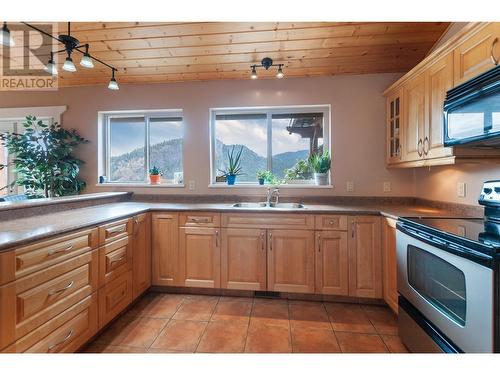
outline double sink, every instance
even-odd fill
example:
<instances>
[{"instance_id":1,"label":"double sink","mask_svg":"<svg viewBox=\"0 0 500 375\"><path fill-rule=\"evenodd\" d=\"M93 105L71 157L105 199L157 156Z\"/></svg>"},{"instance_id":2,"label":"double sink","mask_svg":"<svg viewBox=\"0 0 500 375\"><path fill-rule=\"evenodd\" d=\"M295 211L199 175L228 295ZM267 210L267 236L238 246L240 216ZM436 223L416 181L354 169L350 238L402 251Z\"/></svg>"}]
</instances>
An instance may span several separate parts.
<instances>
[{"instance_id":1,"label":"double sink","mask_svg":"<svg viewBox=\"0 0 500 375\"><path fill-rule=\"evenodd\" d=\"M239 202L241 203L236 203L232 205L232 207L239 208L270 208L291 209L302 209L306 207L301 203L269 203L269 204L265 202Z\"/></svg>"}]
</instances>

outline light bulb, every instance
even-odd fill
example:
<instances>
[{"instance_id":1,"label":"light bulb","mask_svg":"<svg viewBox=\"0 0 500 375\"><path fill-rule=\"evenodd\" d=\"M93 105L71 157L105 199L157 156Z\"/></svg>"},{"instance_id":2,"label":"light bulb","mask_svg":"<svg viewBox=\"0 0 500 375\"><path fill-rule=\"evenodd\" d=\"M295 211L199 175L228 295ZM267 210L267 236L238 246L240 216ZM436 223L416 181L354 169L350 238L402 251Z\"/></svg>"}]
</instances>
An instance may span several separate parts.
<instances>
[{"instance_id":1,"label":"light bulb","mask_svg":"<svg viewBox=\"0 0 500 375\"><path fill-rule=\"evenodd\" d=\"M11 47L15 46L15 43L12 37L11 36L10 31L7 27L7 25L5 21L4 24L1 30L0 35L0 44L5 45L3 46Z\"/></svg>"},{"instance_id":2,"label":"light bulb","mask_svg":"<svg viewBox=\"0 0 500 375\"><path fill-rule=\"evenodd\" d=\"M76 70L76 68L73 62L71 57L68 56L65 61L63 65L63 70L70 72L75 72Z\"/></svg>"},{"instance_id":3,"label":"light bulb","mask_svg":"<svg viewBox=\"0 0 500 375\"><path fill-rule=\"evenodd\" d=\"M283 70L282 70L281 66L279 66L278 71L276 77L279 78L283 78L284 76Z\"/></svg>"},{"instance_id":4,"label":"light bulb","mask_svg":"<svg viewBox=\"0 0 500 375\"><path fill-rule=\"evenodd\" d=\"M52 75L57 75L58 73L57 67L56 66L52 58L48 61L48 62L46 66L44 68L45 71Z\"/></svg>"},{"instance_id":5,"label":"light bulb","mask_svg":"<svg viewBox=\"0 0 500 375\"><path fill-rule=\"evenodd\" d=\"M94 66L94 65L90 56L88 53L85 53L82 58L80 62L80 65L86 68L93 68Z\"/></svg>"},{"instance_id":6,"label":"light bulb","mask_svg":"<svg viewBox=\"0 0 500 375\"><path fill-rule=\"evenodd\" d=\"M252 79L256 79L258 78L257 74L256 69L255 67L252 67L251 77Z\"/></svg>"},{"instance_id":7,"label":"light bulb","mask_svg":"<svg viewBox=\"0 0 500 375\"><path fill-rule=\"evenodd\" d=\"M113 90L119 90L119 87L117 82L114 77L112 77L108 85L108 89Z\"/></svg>"}]
</instances>

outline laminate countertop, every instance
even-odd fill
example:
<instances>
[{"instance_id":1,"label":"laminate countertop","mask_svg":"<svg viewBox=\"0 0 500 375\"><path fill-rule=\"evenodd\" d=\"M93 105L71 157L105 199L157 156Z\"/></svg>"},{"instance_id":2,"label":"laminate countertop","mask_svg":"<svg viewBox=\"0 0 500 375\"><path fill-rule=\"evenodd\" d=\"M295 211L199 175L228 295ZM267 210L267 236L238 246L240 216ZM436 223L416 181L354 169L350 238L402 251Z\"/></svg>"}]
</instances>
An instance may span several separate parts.
<instances>
[{"instance_id":1,"label":"laminate countertop","mask_svg":"<svg viewBox=\"0 0 500 375\"><path fill-rule=\"evenodd\" d=\"M7 220L0 223L0 251L5 251L18 246L23 245L52 236L101 224L107 222L149 211L203 211L236 212L279 213L299 213L365 215L380 215L396 219L400 217L454 217L463 216L455 212L443 209L422 206L402 205L340 205L306 204L304 208L293 209L289 208L236 208L227 203L158 203L136 202L121 202L69 210L12 220Z\"/></svg>"}]
</instances>

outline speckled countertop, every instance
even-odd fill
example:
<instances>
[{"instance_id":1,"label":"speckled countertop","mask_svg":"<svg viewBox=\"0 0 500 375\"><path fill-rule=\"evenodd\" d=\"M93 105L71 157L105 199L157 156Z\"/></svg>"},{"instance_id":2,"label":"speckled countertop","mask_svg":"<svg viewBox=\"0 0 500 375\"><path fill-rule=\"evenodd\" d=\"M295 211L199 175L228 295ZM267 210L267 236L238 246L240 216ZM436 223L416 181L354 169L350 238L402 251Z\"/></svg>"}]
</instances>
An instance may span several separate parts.
<instances>
[{"instance_id":1,"label":"speckled countertop","mask_svg":"<svg viewBox=\"0 0 500 375\"><path fill-rule=\"evenodd\" d=\"M0 251L4 251L14 247L55 235L91 226L148 211L194 211L245 212L274 213L315 213L338 214L381 215L397 219L399 217L458 217L457 213L448 210L422 206L377 204L379 205L334 205L306 204L305 208L295 209L273 208L236 208L227 203L156 203L134 202L121 202L76 209L12 220L7 220L0 223Z\"/></svg>"}]
</instances>

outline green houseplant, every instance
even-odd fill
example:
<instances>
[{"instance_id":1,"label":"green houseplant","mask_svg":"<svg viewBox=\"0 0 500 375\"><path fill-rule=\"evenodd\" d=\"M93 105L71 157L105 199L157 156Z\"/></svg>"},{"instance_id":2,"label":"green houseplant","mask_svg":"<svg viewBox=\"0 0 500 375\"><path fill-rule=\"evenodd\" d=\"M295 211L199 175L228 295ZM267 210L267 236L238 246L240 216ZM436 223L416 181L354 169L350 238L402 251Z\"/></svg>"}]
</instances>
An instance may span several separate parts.
<instances>
[{"instance_id":1,"label":"green houseplant","mask_svg":"<svg viewBox=\"0 0 500 375\"><path fill-rule=\"evenodd\" d=\"M291 168L285 170L285 178L286 182L292 184L303 183L307 183L312 177L313 172L310 164L307 159L302 159L297 161L297 163Z\"/></svg>"},{"instance_id":2,"label":"green houseplant","mask_svg":"<svg viewBox=\"0 0 500 375\"><path fill-rule=\"evenodd\" d=\"M51 197L78 194L85 188L86 183L77 177L81 166L84 162L74 157L73 152L79 145L88 142L73 129L69 130L62 128L57 122L50 125L45 124L34 116L27 116L23 124L24 132L20 133L6 133L0 134L0 140L13 157L11 161L5 164L0 164L0 169L12 166L17 176L16 180L7 186L0 188L4 189L15 185L24 186L26 195L31 198L42 197Z\"/></svg>"},{"instance_id":3,"label":"green houseplant","mask_svg":"<svg viewBox=\"0 0 500 375\"><path fill-rule=\"evenodd\" d=\"M159 184L161 179L162 173L158 167L154 166L152 167L154 168L150 168L149 171L150 184L154 185Z\"/></svg>"},{"instance_id":4,"label":"green houseplant","mask_svg":"<svg viewBox=\"0 0 500 375\"><path fill-rule=\"evenodd\" d=\"M331 159L330 155L328 151L324 151L322 154L318 153L312 155L310 159L310 163L314 171L314 175L315 179L317 185L328 185L328 173L330 169L331 165Z\"/></svg>"},{"instance_id":5,"label":"green houseplant","mask_svg":"<svg viewBox=\"0 0 500 375\"><path fill-rule=\"evenodd\" d=\"M236 177L243 174L241 171L242 170L241 163L241 157L243 150L243 146L240 147L239 151L236 151L236 145L233 145L231 149L227 151L228 165L226 170L220 170L226 177L228 185L235 185Z\"/></svg>"},{"instance_id":6,"label":"green houseplant","mask_svg":"<svg viewBox=\"0 0 500 375\"><path fill-rule=\"evenodd\" d=\"M267 170L262 170L257 172L256 176L260 185L264 185L265 182L271 182L274 176L273 175L271 171Z\"/></svg>"}]
</instances>

